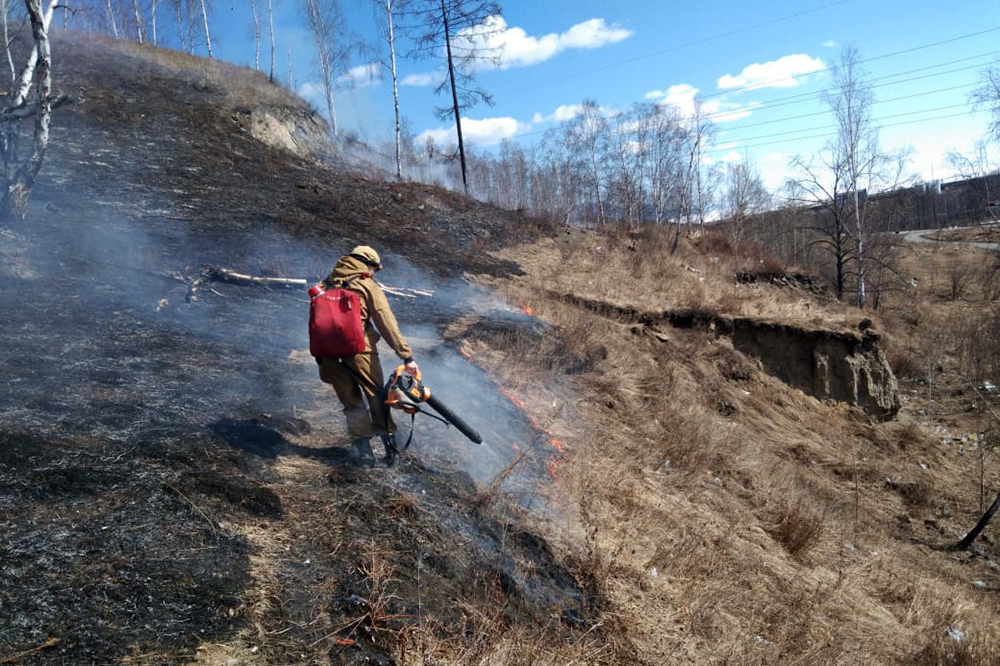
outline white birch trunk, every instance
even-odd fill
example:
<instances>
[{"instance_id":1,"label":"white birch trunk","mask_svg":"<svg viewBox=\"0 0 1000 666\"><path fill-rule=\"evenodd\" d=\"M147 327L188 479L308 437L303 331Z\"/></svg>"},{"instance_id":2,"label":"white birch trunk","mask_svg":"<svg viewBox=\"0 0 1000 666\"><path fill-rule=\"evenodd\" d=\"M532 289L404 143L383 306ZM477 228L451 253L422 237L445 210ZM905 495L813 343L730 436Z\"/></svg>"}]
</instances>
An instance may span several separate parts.
<instances>
[{"instance_id":1,"label":"white birch trunk","mask_svg":"<svg viewBox=\"0 0 1000 666\"><path fill-rule=\"evenodd\" d=\"M39 55L37 48L31 50L26 64L22 71L14 88L10 105L12 107L21 106L25 101L30 91L32 81L34 77ZM45 36L46 44L48 44L47 32L55 9L57 5L57 0L52 0L44 14L40 16L41 26ZM110 9L110 0L108 5Z\"/></svg>"},{"instance_id":2,"label":"white birch trunk","mask_svg":"<svg viewBox=\"0 0 1000 666\"><path fill-rule=\"evenodd\" d=\"M287 73L287 88L291 91L293 88L293 76L291 55L290 51L290 47L286 47L286 51Z\"/></svg>"},{"instance_id":3,"label":"white birch trunk","mask_svg":"<svg viewBox=\"0 0 1000 666\"><path fill-rule=\"evenodd\" d=\"M260 70L260 66L259 62L260 58L260 44L261 32L259 18L255 0L250 0L250 5L253 17L255 32L255 55L254 68L258 71Z\"/></svg>"},{"instance_id":4,"label":"white birch trunk","mask_svg":"<svg viewBox=\"0 0 1000 666\"><path fill-rule=\"evenodd\" d=\"M50 95L51 83L51 55L47 29L55 3L53 0L44 16L41 7L41 0L24 0L29 14L35 46L33 50L35 65L32 70L37 76L37 113L35 119L35 131L31 154L25 163L15 172L12 182L8 182L0 215L6 219L23 220L27 207L28 198L35 179L41 167L49 136L51 109Z\"/></svg>"},{"instance_id":5,"label":"white birch trunk","mask_svg":"<svg viewBox=\"0 0 1000 666\"><path fill-rule=\"evenodd\" d=\"M138 3L138 0L132 0L135 22L136 20L137 35L138 43L143 44L144 40L142 19Z\"/></svg>"},{"instance_id":6,"label":"white birch trunk","mask_svg":"<svg viewBox=\"0 0 1000 666\"><path fill-rule=\"evenodd\" d=\"M267 0L270 40L270 60L269 79L273 84L274 80L275 56L275 41L273 15L273 0Z\"/></svg>"},{"instance_id":7,"label":"white birch trunk","mask_svg":"<svg viewBox=\"0 0 1000 666\"><path fill-rule=\"evenodd\" d=\"M106 7L109 19L114 37L118 40L119 36L112 6L111 0L106 0Z\"/></svg>"},{"instance_id":8,"label":"white birch trunk","mask_svg":"<svg viewBox=\"0 0 1000 666\"><path fill-rule=\"evenodd\" d=\"M388 33L388 41L390 53L390 59L392 83L394 103L395 123L395 152L397 172L397 181L402 181L401 148L401 124L398 89L396 59L394 44L394 32L392 10L392 4L393 0L386 0L386 9Z\"/></svg>"},{"instance_id":9,"label":"white birch trunk","mask_svg":"<svg viewBox=\"0 0 1000 666\"><path fill-rule=\"evenodd\" d=\"M13 96L14 87L16 79L16 71L10 47L10 40L8 32L8 9L7 0L0 0L0 6L2 6L3 16L3 36L10 74L10 90Z\"/></svg>"},{"instance_id":10,"label":"white birch trunk","mask_svg":"<svg viewBox=\"0 0 1000 666\"><path fill-rule=\"evenodd\" d=\"M206 45L208 58L212 59L213 55L212 52L211 39L207 14L206 0L200 0L206 41Z\"/></svg>"},{"instance_id":11,"label":"white birch trunk","mask_svg":"<svg viewBox=\"0 0 1000 666\"><path fill-rule=\"evenodd\" d=\"M157 45L157 30L156 11L158 3L158 0L151 0L151 35L153 46Z\"/></svg>"}]
</instances>

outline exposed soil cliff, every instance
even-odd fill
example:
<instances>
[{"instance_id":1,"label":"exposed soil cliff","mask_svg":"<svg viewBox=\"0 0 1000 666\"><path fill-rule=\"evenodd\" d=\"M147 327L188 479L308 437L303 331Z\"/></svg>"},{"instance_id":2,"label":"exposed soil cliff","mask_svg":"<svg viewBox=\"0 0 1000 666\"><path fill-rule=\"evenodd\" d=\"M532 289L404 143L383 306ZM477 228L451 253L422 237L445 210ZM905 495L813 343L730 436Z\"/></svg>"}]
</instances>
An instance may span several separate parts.
<instances>
[{"instance_id":1,"label":"exposed soil cliff","mask_svg":"<svg viewBox=\"0 0 1000 666\"><path fill-rule=\"evenodd\" d=\"M746 317L729 317L704 311L684 310L647 311L570 294L553 294L567 302L617 320L651 326L666 324L679 328L703 328L713 330L717 336L729 338L735 349L758 360L765 371L812 396L857 405L869 414L881 419L892 419L900 408L898 385L884 354L879 347L879 336L873 332L857 333L808 328Z\"/></svg>"}]
</instances>

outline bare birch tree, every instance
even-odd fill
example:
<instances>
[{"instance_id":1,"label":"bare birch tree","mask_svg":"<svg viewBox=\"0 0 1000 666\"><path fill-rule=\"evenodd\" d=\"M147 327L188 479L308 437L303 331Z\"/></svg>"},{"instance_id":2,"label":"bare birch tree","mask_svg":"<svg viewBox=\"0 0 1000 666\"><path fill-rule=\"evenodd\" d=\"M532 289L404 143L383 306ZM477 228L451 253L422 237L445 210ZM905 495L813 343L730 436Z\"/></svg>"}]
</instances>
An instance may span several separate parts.
<instances>
[{"instance_id":1,"label":"bare birch tree","mask_svg":"<svg viewBox=\"0 0 1000 666\"><path fill-rule=\"evenodd\" d=\"M316 50L315 62L322 82L332 132L335 137L338 133L338 125L334 97L334 90L337 76L347 61L350 50L346 36L346 24L337 0L304 0L310 30L313 36Z\"/></svg>"},{"instance_id":2,"label":"bare birch tree","mask_svg":"<svg viewBox=\"0 0 1000 666\"><path fill-rule=\"evenodd\" d=\"M207 54L209 59L213 58L211 39L208 16L208 8L205 0L200 0L201 11L203 22L205 35Z\"/></svg>"},{"instance_id":3,"label":"bare birch tree","mask_svg":"<svg viewBox=\"0 0 1000 666\"><path fill-rule=\"evenodd\" d=\"M0 220L7 223L24 219L31 190L41 166L48 142L51 110L68 100L65 96L51 96L51 53L48 30L57 1L52 0L43 14L40 0L24 0L30 22L34 45L19 79L14 83L11 105L0 111L0 122L4 127L0 150L3 160L4 185L0 202ZM20 120L34 117L34 132L30 152L23 162L17 162L17 138ZM34 103L26 101L33 81L35 82L36 95Z\"/></svg>"},{"instance_id":4,"label":"bare birch tree","mask_svg":"<svg viewBox=\"0 0 1000 666\"><path fill-rule=\"evenodd\" d=\"M595 212L597 226L603 226L607 221L605 200L607 157L608 120L595 100L588 99L583 102L581 112L565 127L564 144L572 161L571 169L580 173L584 173L591 197L591 206L586 206Z\"/></svg>"},{"instance_id":5,"label":"bare birch tree","mask_svg":"<svg viewBox=\"0 0 1000 666\"><path fill-rule=\"evenodd\" d=\"M260 53L261 31L259 16L256 4L256 0L249 0L254 27L255 50L254 69L260 71Z\"/></svg>"},{"instance_id":6,"label":"bare birch tree","mask_svg":"<svg viewBox=\"0 0 1000 666\"><path fill-rule=\"evenodd\" d=\"M395 156L397 181L402 181L403 177L402 168L402 125L399 100L394 15L399 12L405 12L410 0L372 0L372 5L375 12L380 38L384 42L386 50L378 54L378 62L390 72L392 86L395 122Z\"/></svg>"},{"instance_id":7,"label":"bare birch tree","mask_svg":"<svg viewBox=\"0 0 1000 666\"><path fill-rule=\"evenodd\" d=\"M106 0L106 8L112 32L115 38L119 38L119 34L112 4L112 0Z\"/></svg>"},{"instance_id":8,"label":"bare birch tree","mask_svg":"<svg viewBox=\"0 0 1000 666\"><path fill-rule=\"evenodd\" d=\"M991 176L998 172L990 162L988 145L986 140L975 141L971 154L964 154L956 151L948 152L947 159L949 166L959 174L961 178L970 180L977 195L977 204L983 207L994 223L998 222L996 207L990 205L990 202L994 201L995 191L991 191L990 184Z\"/></svg>"},{"instance_id":9,"label":"bare birch tree","mask_svg":"<svg viewBox=\"0 0 1000 666\"><path fill-rule=\"evenodd\" d=\"M745 160L728 164L725 171L722 212L728 222L735 247L739 251L747 219L764 211L769 206L770 196L755 166Z\"/></svg>"},{"instance_id":10,"label":"bare birch tree","mask_svg":"<svg viewBox=\"0 0 1000 666\"><path fill-rule=\"evenodd\" d=\"M834 89L827 97L827 102L834 114L838 132L834 149L846 170L848 191L854 227L853 231L857 274L856 291L856 303L859 308L865 307L866 297L865 272L867 232L866 207L862 204L867 201L868 189L861 191L863 185L871 184L879 158L878 141L878 131L871 117L873 98L870 84L866 82L858 64L860 57L857 49L849 48L842 52L839 65L834 69Z\"/></svg>"},{"instance_id":11,"label":"bare birch tree","mask_svg":"<svg viewBox=\"0 0 1000 666\"><path fill-rule=\"evenodd\" d=\"M0 0L0 9L3 15L3 39L6 56L9 68L10 80L10 84L9 88L13 91L17 75L12 52L11 47L17 35L24 23L24 17L19 17L18 24L12 33L10 26L12 19L12 14L15 8L6 0Z\"/></svg>"},{"instance_id":12,"label":"bare birch tree","mask_svg":"<svg viewBox=\"0 0 1000 666\"><path fill-rule=\"evenodd\" d=\"M834 87L825 97L836 119L837 134L832 147L836 162L843 167L851 218L856 274L856 306L864 308L867 301L866 277L868 266L867 248L873 221L868 218L873 194L899 187L907 158L906 153L890 154L880 150L878 128L871 116L871 108L874 102L871 84L859 66L860 56L855 48L843 50L839 64L834 70Z\"/></svg>"},{"instance_id":13,"label":"bare birch tree","mask_svg":"<svg viewBox=\"0 0 1000 666\"><path fill-rule=\"evenodd\" d=\"M466 153L462 131L462 111L480 102L492 106L492 97L475 83L476 68L489 64L498 65L500 56L498 48L490 39L498 30L491 18L500 14L500 6L491 0L417 0L414 11L419 17L419 21L410 27L416 37L417 47L411 55L443 60L448 75L435 90L436 94L450 90L451 105L435 109L437 116L443 120L450 116L454 118L464 191L469 194Z\"/></svg>"},{"instance_id":14,"label":"bare birch tree","mask_svg":"<svg viewBox=\"0 0 1000 666\"><path fill-rule=\"evenodd\" d=\"M794 204L812 209L805 213L806 222L802 227L813 235L808 245L831 257L833 264L833 275L831 279L838 299L843 299L849 262L853 259L853 250L849 228L850 218L847 191L849 187L846 166L833 151L827 151L806 161L803 157L794 157L790 165L796 175L786 182L788 200Z\"/></svg>"},{"instance_id":15,"label":"bare birch tree","mask_svg":"<svg viewBox=\"0 0 1000 666\"><path fill-rule=\"evenodd\" d=\"M142 45L144 41L143 25L142 16L139 6L138 0L132 0L132 5L135 24L136 22L136 30L137 42Z\"/></svg>"},{"instance_id":16,"label":"bare birch tree","mask_svg":"<svg viewBox=\"0 0 1000 666\"><path fill-rule=\"evenodd\" d=\"M157 12L158 0L151 0L150 9L151 38L153 46L157 45Z\"/></svg>"},{"instance_id":17,"label":"bare birch tree","mask_svg":"<svg viewBox=\"0 0 1000 666\"><path fill-rule=\"evenodd\" d=\"M971 97L976 107L986 107L990 111L992 118L989 127L990 136L1000 144L1000 61L997 62L982 72L981 85L974 90Z\"/></svg>"},{"instance_id":18,"label":"bare birch tree","mask_svg":"<svg viewBox=\"0 0 1000 666\"><path fill-rule=\"evenodd\" d=\"M670 195L675 191L674 183L681 168L684 134L676 111L662 105L655 105L647 122L650 123L649 139L650 143L650 184L649 189L654 223L659 224L665 220L674 198Z\"/></svg>"},{"instance_id":19,"label":"bare birch tree","mask_svg":"<svg viewBox=\"0 0 1000 666\"><path fill-rule=\"evenodd\" d=\"M703 174L703 166L704 156L714 134L714 126L706 118L702 108L704 103L696 97L692 116L687 119L685 132L683 165L677 180L677 226L671 248L671 254L675 253L678 247L682 220L686 225L689 231L695 219L704 227L705 211L708 205L709 195L708 186L710 182Z\"/></svg>"},{"instance_id":20,"label":"bare birch tree","mask_svg":"<svg viewBox=\"0 0 1000 666\"><path fill-rule=\"evenodd\" d=\"M270 49L269 81L273 84L275 73L275 40L273 14L273 4L274 0L267 0L268 19L269 25Z\"/></svg>"},{"instance_id":21,"label":"bare birch tree","mask_svg":"<svg viewBox=\"0 0 1000 666\"><path fill-rule=\"evenodd\" d=\"M191 52L190 25L186 18L188 14L186 10L185 0L173 0L172 3L175 15L175 21L178 32L178 39L181 50L186 53Z\"/></svg>"}]
</instances>

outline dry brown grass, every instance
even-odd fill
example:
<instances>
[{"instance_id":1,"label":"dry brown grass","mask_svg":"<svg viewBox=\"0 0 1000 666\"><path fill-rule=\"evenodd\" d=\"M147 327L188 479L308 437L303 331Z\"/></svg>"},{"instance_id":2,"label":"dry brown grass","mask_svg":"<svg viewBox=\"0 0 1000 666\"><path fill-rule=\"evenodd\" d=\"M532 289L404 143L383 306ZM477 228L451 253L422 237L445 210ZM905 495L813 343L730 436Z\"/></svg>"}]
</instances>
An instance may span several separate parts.
<instances>
[{"instance_id":1,"label":"dry brown grass","mask_svg":"<svg viewBox=\"0 0 1000 666\"><path fill-rule=\"evenodd\" d=\"M989 596L968 584L973 577L997 578L981 560L957 561L942 550L973 517L972 461L941 445L937 426L915 413L923 385L896 423L874 424L844 405L824 404L769 377L709 332L666 329L663 336L636 335L627 325L552 297L552 293L574 293L654 310L687 306L841 328L860 318L855 309L770 285L738 285L733 278L740 262L726 254L725 239L706 238L687 244L672 258L661 234L634 238L588 236L545 242L505 253L529 273L527 278L493 283L514 303L523 298L558 330L551 348L603 347L605 356L582 373L565 374L565 357L550 352L537 364L531 346L477 343L476 358L522 397L544 426L561 429L569 459L563 470L565 526L553 538L572 554L645 663L753 664L996 663L995 645L1000 644L1000 614ZM929 368L940 384L956 360L954 353L930 353L948 332L940 327L962 303L951 300L945 280L920 273L918 295L900 294L890 300L888 317L873 317L890 340L894 366L906 377L926 377ZM567 395L582 396L570 424L539 407L559 398L562 385ZM940 408L951 385L935 385L933 392ZM962 643L946 636L949 627L965 632ZM928 340L926 326L939 335Z\"/></svg>"},{"instance_id":2,"label":"dry brown grass","mask_svg":"<svg viewBox=\"0 0 1000 666\"><path fill-rule=\"evenodd\" d=\"M123 54L133 59L136 66L153 65L171 70L206 92L225 97L230 106L257 107L290 107L300 109L310 109L308 103L292 91L276 83L270 83L266 73L217 59L211 59L149 44L140 44L127 40L116 40L106 36L94 34L85 37L74 31L72 38L82 43L83 39L89 39L93 48Z\"/></svg>"},{"instance_id":3,"label":"dry brown grass","mask_svg":"<svg viewBox=\"0 0 1000 666\"><path fill-rule=\"evenodd\" d=\"M858 316L847 306L835 303L819 306L813 295L767 283L740 284L733 278L740 271L781 273L785 268L765 259L732 254L726 238L713 234L693 239L683 239L676 254L670 255L670 239L666 229L654 229L637 235L607 236L575 234L569 239L562 237L533 244L534 257L517 257L548 273L544 283L536 286L549 290L615 302L648 310L684 309L707 310L728 315L744 315L790 322L839 328L854 328ZM551 270L547 267L573 267L565 270ZM520 298L525 293L522 285L518 286ZM721 250L707 253L704 248Z\"/></svg>"}]
</instances>

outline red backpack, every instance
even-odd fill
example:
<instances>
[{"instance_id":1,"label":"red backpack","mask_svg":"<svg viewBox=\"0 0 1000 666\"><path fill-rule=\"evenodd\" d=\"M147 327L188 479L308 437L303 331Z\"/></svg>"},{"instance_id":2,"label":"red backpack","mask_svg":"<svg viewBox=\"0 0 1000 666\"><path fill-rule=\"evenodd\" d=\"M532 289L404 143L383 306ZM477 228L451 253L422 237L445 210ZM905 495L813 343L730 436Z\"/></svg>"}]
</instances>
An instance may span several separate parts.
<instances>
[{"instance_id":1,"label":"red backpack","mask_svg":"<svg viewBox=\"0 0 1000 666\"><path fill-rule=\"evenodd\" d=\"M314 286L308 291L311 298L309 325L310 353L316 357L345 357L364 352L366 345L360 305L360 294L344 288L357 277L368 277L367 273L345 280L340 288L326 289L323 282Z\"/></svg>"}]
</instances>

